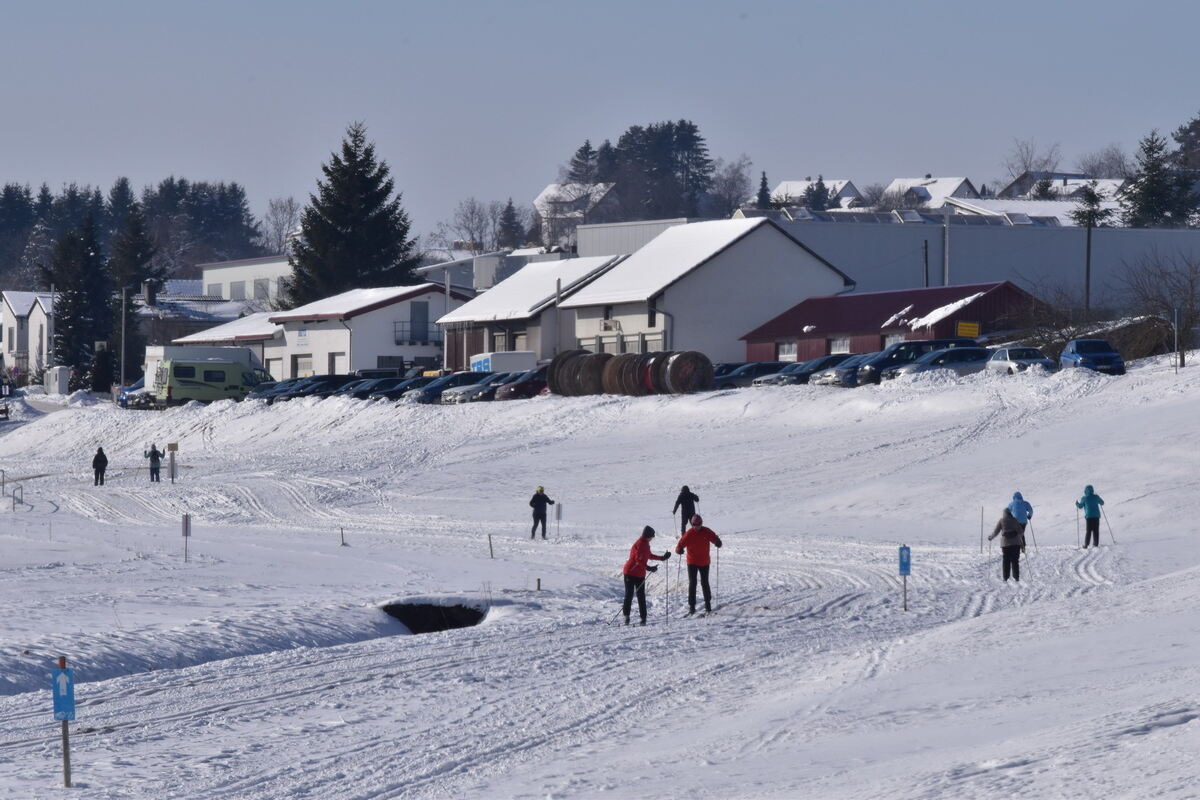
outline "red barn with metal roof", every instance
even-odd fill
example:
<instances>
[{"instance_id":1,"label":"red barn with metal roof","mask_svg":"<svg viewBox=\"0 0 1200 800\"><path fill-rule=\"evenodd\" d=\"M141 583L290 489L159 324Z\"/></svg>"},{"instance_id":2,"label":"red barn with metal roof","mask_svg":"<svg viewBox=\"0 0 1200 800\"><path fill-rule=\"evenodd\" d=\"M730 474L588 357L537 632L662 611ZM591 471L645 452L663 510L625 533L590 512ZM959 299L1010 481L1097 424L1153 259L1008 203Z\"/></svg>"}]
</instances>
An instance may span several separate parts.
<instances>
[{"instance_id":1,"label":"red barn with metal roof","mask_svg":"<svg viewBox=\"0 0 1200 800\"><path fill-rule=\"evenodd\" d=\"M820 297L807 299L742 337L749 361L806 360L838 352L864 353L877 351L896 341L963 336L977 337L1017 327L1016 318L1038 300L1009 281Z\"/></svg>"}]
</instances>

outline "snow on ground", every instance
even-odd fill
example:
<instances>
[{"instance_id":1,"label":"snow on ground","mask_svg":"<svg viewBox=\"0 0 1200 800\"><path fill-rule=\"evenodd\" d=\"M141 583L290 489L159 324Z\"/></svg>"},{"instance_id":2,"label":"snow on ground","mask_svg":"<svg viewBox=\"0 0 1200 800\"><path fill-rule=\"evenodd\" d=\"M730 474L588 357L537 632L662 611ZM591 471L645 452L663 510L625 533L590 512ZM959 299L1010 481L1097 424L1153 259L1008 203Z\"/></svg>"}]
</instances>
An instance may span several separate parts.
<instances>
[{"instance_id":1,"label":"snow on ground","mask_svg":"<svg viewBox=\"0 0 1200 800\"><path fill-rule=\"evenodd\" d=\"M550 399L441 408L338 400L192 405L160 414L73 403L47 414L16 401L13 421L0 426L0 468L24 490L24 505L0 497L0 598L9 611L0 641L0 798L60 797L58 733L47 688L53 657L66 654L78 672L72 758L78 798L704 797L829 798L1089 798L1196 797L1193 761L1200 740L1200 554L1195 543L1198 370L1175 372L1163 361L1136 365L1121 379L1091 374L948 377L927 374L855 390L777 386L680 397ZM699 511L726 542L714 573L719 609L713 617L684 619L676 558L651 578L651 625L614 627L623 559L644 523L657 527L656 551L673 544L671 503L684 482L700 495ZM1020 587L999 580L999 552L979 540L1015 489L1036 505L1029 557ZM481 626L413 636L379 606L408 597L491 606ZM1117 545L1077 550L1074 501L1088 482L1102 495ZM540 483L565 511L549 542L529 541L527 499ZM179 441L180 480L149 484L143 449ZM913 547L908 612L902 611L895 548ZM90 456L102 444L110 459L108 486L92 487ZM185 563L179 515L195 517Z\"/></svg>"}]
</instances>

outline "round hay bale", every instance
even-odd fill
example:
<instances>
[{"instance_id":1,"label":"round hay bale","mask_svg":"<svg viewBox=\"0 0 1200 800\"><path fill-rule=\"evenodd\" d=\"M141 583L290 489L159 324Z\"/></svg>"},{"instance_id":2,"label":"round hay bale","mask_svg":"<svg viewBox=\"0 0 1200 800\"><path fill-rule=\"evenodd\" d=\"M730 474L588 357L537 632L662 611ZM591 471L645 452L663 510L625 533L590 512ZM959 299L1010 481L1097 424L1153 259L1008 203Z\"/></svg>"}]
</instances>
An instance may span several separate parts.
<instances>
[{"instance_id":1,"label":"round hay bale","mask_svg":"<svg viewBox=\"0 0 1200 800\"><path fill-rule=\"evenodd\" d=\"M602 374L602 387L604 392L608 394L623 394L620 372L622 365L629 359L629 354L619 354L610 359L605 363Z\"/></svg>"},{"instance_id":2,"label":"round hay bale","mask_svg":"<svg viewBox=\"0 0 1200 800\"><path fill-rule=\"evenodd\" d=\"M581 393L579 389L579 373L582 366L591 354L585 351L575 355L563 364L559 374L559 381L564 391L567 396L579 396Z\"/></svg>"},{"instance_id":3,"label":"round hay bale","mask_svg":"<svg viewBox=\"0 0 1200 800\"><path fill-rule=\"evenodd\" d=\"M641 357L636 354L629 354L629 358L622 366L620 374L621 378L621 382L622 394L629 396L638 396L637 374L639 362Z\"/></svg>"},{"instance_id":4,"label":"round hay bale","mask_svg":"<svg viewBox=\"0 0 1200 800\"><path fill-rule=\"evenodd\" d=\"M675 352L667 351L655 354L653 366L652 381L655 394L666 394L670 393L667 370L669 366L670 360Z\"/></svg>"},{"instance_id":5,"label":"round hay bale","mask_svg":"<svg viewBox=\"0 0 1200 800\"><path fill-rule=\"evenodd\" d=\"M711 389L713 384L713 367L711 361L702 353L694 351L687 351L673 355L668 368L668 380L673 393L682 394Z\"/></svg>"},{"instance_id":6,"label":"round hay bale","mask_svg":"<svg viewBox=\"0 0 1200 800\"><path fill-rule=\"evenodd\" d=\"M603 391L603 376L605 367L613 358L612 353L596 353L582 358L577 377L577 387L581 395L600 395Z\"/></svg>"},{"instance_id":7,"label":"round hay bale","mask_svg":"<svg viewBox=\"0 0 1200 800\"><path fill-rule=\"evenodd\" d=\"M553 393L561 395L563 394L558 376L563 363L577 355L585 353L587 351L579 350L568 350L560 353L554 357L547 371L547 385Z\"/></svg>"},{"instance_id":8,"label":"round hay bale","mask_svg":"<svg viewBox=\"0 0 1200 800\"><path fill-rule=\"evenodd\" d=\"M651 354L642 354L636 356L633 362L628 387L632 396L640 397L649 395L653 389L647 384L647 371L652 358Z\"/></svg>"}]
</instances>

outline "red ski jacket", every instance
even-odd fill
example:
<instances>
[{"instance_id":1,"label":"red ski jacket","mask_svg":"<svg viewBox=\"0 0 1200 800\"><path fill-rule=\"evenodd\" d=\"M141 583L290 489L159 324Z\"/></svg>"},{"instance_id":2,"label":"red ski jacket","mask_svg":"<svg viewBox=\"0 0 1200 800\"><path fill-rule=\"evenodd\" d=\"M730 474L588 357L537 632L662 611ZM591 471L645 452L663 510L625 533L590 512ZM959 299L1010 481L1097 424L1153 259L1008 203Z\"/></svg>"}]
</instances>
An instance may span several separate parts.
<instances>
[{"instance_id":1,"label":"red ski jacket","mask_svg":"<svg viewBox=\"0 0 1200 800\"><path fill-rule=\"evenodd\" d=\"M629 557L623 568L624 574L632 577L645 578L648 559L661 560L666 559L651 552L649 539L640 535L638 539L631 547Z\"/></svg>"},{"instance_id":2,"label":"red ski jacket","mask_svg":"<svg viewBox=\"0 0 1200 800\"><path fill-rule=\"evenodd\" d=\"M705 566L710 565L710 544L714 544L719 547L723 544L720 539L711 529L704 526L689 528L680 539L675 549L677 554L687 553L686 563L690 565Z\"/></svg>"}]
</instances>

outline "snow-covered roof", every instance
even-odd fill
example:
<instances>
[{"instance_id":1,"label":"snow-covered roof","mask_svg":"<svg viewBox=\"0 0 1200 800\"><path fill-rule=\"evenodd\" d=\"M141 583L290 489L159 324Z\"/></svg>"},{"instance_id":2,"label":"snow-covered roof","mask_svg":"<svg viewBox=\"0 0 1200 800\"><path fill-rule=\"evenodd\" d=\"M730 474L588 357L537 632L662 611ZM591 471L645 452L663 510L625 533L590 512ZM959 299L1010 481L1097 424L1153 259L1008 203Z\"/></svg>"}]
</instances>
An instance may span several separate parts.
<instances>
[{"instance_id":1,"label":"snow-covered roof","mask_svg":"<svg viewBox=\"0 0 1200 800\"><path fill-rule=\"evenodd\" d=\"M895 194L904 195L910 192L927 207L933 209L941 208L949 197L977 197L978 193L966 177L932 177L928 178L896 178L885 188L885 194Z\"/></svg>"},{"instance_id":2,"label":"snow-covered roof","mask_svg":"<svg viewBox=\"0 0 1200 800\"><path fill-rule=\"evenodd\" d=\"M160 294L165 295L188 296L197 296L203 294L203 281L200 279L169 279L164 281Z\"/></svg>"},{"instance_id":3,"label":"snow-covered roof","mask_svg":"<svg viewBox=\"0 0 1200 800\"><path fill-rule=\"evenodd\" d=\"M1077 225L1069 214L1079 208L1079 202L1073 199L1055 200L1002 199L998 198L978 199L947 198L947 203L955 209L956 213L964 213L986 216L999 216L1012 218L1021 215L1033 218L1040 217L1056 218L1060 226L1069 227ZM1100 208L1119 211L1120 207L1118 202L1113 200L1105 200L1100 203Z\"/></svg>"},{"instance_id":4,"label":"snow-covered roof","mask_svg":"<svg viewBox=\"0 0 1200 800\"><path fill-rule=\"evenodd\" d=\"M603 273L621 260L625 256L596 256L591 257L535 262L530 263L479 296L437 320L438 324L526 319L555 302L557 282L561 280L564 297Z\"/></svg>"},{"instance_id":5,"label":"snow-covered roof","mask_svg":"<svg viewBox=\"0 0 1200 800\"><path fill-rule=\"evenodd\" d=\"M431 292L441 293L443 289L441 285L433 283L424 283L413 286L384 287L356 289L306 304L290 311L277 312L270 317L270 321L277 322L330 319L346 319ZM453 288L450 295L465 300L470 296L456 292Z\"/></svg>"},{"instance_id":6,"label":"snow-covered roof","mask_svg":"<svg viewBox=\"0 0 1200 800\"><path fill-rule=\"evenodd\" d=\"M1054 181L1050 187L1052 191L1063 197L1071 197L1086 187L1093 184L1097 193L1101 198L1112 199L1117 197L1128 182L1124 179L1066 179ZM1036 184L1023 197L1028 199L1036 187Z\"/></svg>"},{"instance_id":7,"label":"snow-covered roof","mask_svg":"<svg viewBox=\"0 0 1200 800\"><path fill-rule=\"evenodd\" d=\"M771 193L771 198L790 198L798 200L803 198L808 188L815 185L817 180L789 180L781 181ZM859 197L860 193L850 179L822 179L832 199L844 194L851 197Z\"/></svg>"},{"instance_id":8,"label":"snow-covered roof","mask_svg":"<svg viewBox=\"0 0 1200 800\"><path fill-rule=\"evenodd\" d=\"M16 316L27 317L35 304L41 302L44 309L49 309L52 299L52 295L48 293L21 291L3 291L2 295L5 303L10 307Z\"/></svg>"},{"instance_id":9,"label":"snow-covered roof","mask_svg":"<svg viewBox=\"0 0 1200 800\"><path fill-rule=\"evenodd\" d=\"M511 256L520 257L524 256L525 257L543 254L543 248L539 246L531 246L533 247L520 248L514 249L510 254Z\"/></svg>"},{"instance_id":10,"label":"snow-covered roof","mask_svg":"<svg viewBox=\"0 0 1200 800\"><path fill-rule=\"evenodd\" d=\"M986 292L978 292L934 309L922 317L911 320L900 320L915 331L921 328L929 328L944 319L983 296ZM907 308L911 311L911 305ZM899 315L903 317L904 312Z\"/></svg>"},{"instance_id":11,"label":"snow-covered roof","mask_svg":"<svg viewBox=\"0 0 1200 800\"><path fill-rule=\"evenodd\" d=\"M769 219L762 218L707 221L670 227L599 278L562 303L562 307L576 307L646 301L756 229L765 226L773 228L788 237L831 269L838 271ZM843 275L848 285L851 280Z\"/></svg>"},{"instance_id":12,"label":"snow-covered roof","mask_svg":"<svg viewBox=\"0 0 1200 800\"><path fill-rule=\"evenodd\" d=\"M202 298L164 298L159 295L154 305L145 305L142 297L133 297L137 307L136 313L139 318L186 320L216 324L222 323L262 310L262 303L251 299L229 300Z\"/></svg>"},{"instance_id":13,"label":"snow-covered roof","mask_svg":"<svg viewBox=\"0 0 1200 800\"><path fill-rule=\"evenodd\" d=\"M552 183L545 187L534 201L534 208L543 219L552 217L557 219L582 216L596 206L613 187L613 183L582 184L578 183L563 184Z\"/></svg>"},{"instance_id":14,"label":"snow-covered roof","mask_svg":"<svg viewBox=\"0 0 1200 800\"><path fill-rule=\"evenodd\" d=\"M253 313L227 323L173 340L175 344L204 344L208 343L264 340L274 338L280 330L280 326L268 320L275 312L266 311Z\"/></svg>"}]
</instances>

